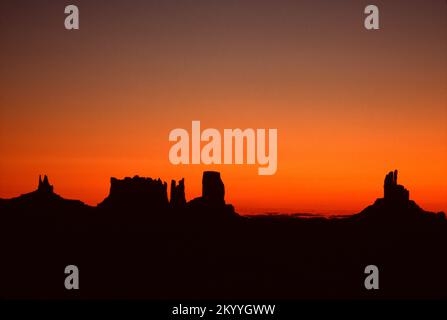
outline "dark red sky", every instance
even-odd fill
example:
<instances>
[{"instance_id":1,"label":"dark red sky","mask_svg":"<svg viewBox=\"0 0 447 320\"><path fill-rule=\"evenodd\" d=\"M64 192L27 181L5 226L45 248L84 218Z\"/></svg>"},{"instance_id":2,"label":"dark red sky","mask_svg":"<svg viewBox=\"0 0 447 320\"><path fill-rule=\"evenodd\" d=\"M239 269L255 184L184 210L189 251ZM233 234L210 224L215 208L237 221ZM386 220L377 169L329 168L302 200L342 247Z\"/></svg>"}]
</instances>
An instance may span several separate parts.
<instances>
[{"instance_id":1,"label":"dark red sky","mask_svg":"<svg viewBox=\"0 0 447 320\"><path fill-rule=\"evenodd\" d=\"M0 59L0 197L10 197L34 189L38 173L47 173L59 194L95 205L107 195L109 176L122 177L137 174L170 180L186 177L188 199L200 193L201 172L206 169L220 170L227 187L227 198L241 212L265 211L356 212L380 195L384 173L399 168L401 181L410 191L411 197L427 209L447 211L447 5L445 1L288 1L208 0L159 1L2 1L0 27L1 44ZM278 128L278 170L276 175L259 177L256 166L174 166L168 162L169 131L177 127L190 128L192 120L200 120L205 128ZM380 30L371 32L363 28L363 8L374 3L380 8ZM80 31L65 31L63 7L69 4L80 6Z\"/></svg>"}]
</instances>

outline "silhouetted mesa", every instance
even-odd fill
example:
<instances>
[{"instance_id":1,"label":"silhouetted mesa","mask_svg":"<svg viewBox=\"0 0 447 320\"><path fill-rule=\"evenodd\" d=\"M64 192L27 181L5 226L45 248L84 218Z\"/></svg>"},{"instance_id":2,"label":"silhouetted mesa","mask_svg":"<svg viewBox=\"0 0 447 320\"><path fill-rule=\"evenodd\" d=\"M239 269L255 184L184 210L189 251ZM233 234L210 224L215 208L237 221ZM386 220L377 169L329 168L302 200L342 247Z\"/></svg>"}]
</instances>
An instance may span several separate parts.
<instances>
[{"instance_id":1,"label":"silhouetted mesa","mask_svg":"<svg viewBox=\"0 0 447 320\"><path fill-rule=\"evenodd\" d=\"M129 212L133 211L146 212L153 218L168 218L169 211L178 212L186 212L180 216L186 218L203 218L207 221L215 219L221 220L223 218L237 215L234 211L233 206L225 204L224 196L225 194L224 185L218 172L207 171L203 173L202 186L202 196L187 203L185 196L185 184L183 178L177 184L175 180L171 181L170 199L168 202L167 191L167 183L159 179L145 178L137 176L131 178L127 177L121 180L112 177L110 191L106 199L97 206L99 207L113 210L118 214L121 212Z\"/></svg>"},{"instance_id":2,"label":"silhouetted mesa","mask_svg":"<svg viewBox=\"0 0 447 320\"><path fill-rule=\"evenodd\" d=\"M155 180L151 178L147 178L135 176L133 178L127 177L121 180L113 177L111 179L111 183L109 195L97 206L101 207L124 208L130 207L135 208L145 208L149 207L162 208L168 208L167 183L163 182L159 179Z\"/></svg>"},{"instance_id":3,"label":"silhouetted mesa","mask_svg":"<svg viewBox=\"0 0 447 320\"><path fill-rule=\"evenodd\" d=\"M185 190L184 182L184 178L182 178L179 182L177 186L175 180L171 180L170 200L170 204L172 208L182 208L186 205Z\"/></svg>"},{"instance_id":4,"label":"silhouetted mesa","mask_svg":"<svg viewBox=\"0 0 447 320\"><path fill-rule=\"evenodd\" d=\"M357 216L333 219L286 215L238 217L231 205L225 204L225 189L219 172L204 172L202 181L203 185L202 195L184 205L185 181L171 182L171 198L169 204L166 193L167 184L158 179L140 178L111 179L110 193L101 208L85 206L81 202L65 200L56 194L46 177L40 176L37 190L13 199L0 200L0 250L2 254L0 278L0 296L5 298L48 299L181 299L185 300L204 299L228 300L235 299L371 299L445 299L447 283L447 262L445 251L447 240L447 224L442 213L434 215L424 211L409 199L407 190L397 184L397 171L386 175L383 196ZM85 286L75 295L63 286L63 267L72 261L86 271ZM377 264L384 276L384 285L373 293L363 287L363 268L370 263ZM28 276L30 263L38 276Z\"/></svg>"}]
</instances>

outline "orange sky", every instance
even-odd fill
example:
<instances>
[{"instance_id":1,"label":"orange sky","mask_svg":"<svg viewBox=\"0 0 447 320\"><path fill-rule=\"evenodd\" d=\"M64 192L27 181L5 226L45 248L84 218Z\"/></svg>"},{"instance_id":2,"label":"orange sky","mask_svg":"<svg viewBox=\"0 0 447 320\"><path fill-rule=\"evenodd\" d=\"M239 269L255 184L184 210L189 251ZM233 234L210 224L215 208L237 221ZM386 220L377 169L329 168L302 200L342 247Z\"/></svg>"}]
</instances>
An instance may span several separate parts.
<instances>
[{"instance_id":1,"label":"orange sky","mask_svg":"<svg viewBox=\"0 0 447 320\"><path fill-rule=\"evenodd\" d=\"M446 1L378 2L381 14L381 30L370 32L363 28L363 8L368 3L345 1L336 4L314 1L260 1L255 4L245 0L223 2L198 0L189 4L179 1L126 3L112 0L107 8L94 2L77 1L81 14L81 30L69 32L63 29L63 3L40 6L30 1L1 3L1 12L8 12L1 26L2 47L0 57L0 197L11 197L33 190L39 174L47 174L57 193L95 205L108 194L110 175L120 178L137 174L167 180L185 177L187 199L200 195L202 170L220 170L226 187L226 199L242 213L274 211L289 212L356 213L382 195L383 176L388 170L399 169L399 181L409 189L411 198L427 210L447 211L447 8ZM173 166L168 159L170 129L191 128L191 120L200 120L203 128L278 128L278 172L273 176L257 176L257 165L251 166Z\"/></svg>"}]
</instances>

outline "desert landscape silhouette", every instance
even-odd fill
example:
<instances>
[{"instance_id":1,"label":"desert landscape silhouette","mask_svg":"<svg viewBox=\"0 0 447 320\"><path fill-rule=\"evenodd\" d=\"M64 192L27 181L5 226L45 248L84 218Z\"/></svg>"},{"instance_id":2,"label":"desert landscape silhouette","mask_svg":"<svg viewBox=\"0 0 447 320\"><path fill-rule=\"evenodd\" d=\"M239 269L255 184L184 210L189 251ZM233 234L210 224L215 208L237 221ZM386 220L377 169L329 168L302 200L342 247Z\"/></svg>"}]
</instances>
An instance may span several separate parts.
<instances>
[{"instance_id":1,"label":"desert landscape silhouette","mask_svg":"<svg viewBox=\"0 0 447 320\"><path fill-rule=\"evenodd\" d=\"M202 181L202 195L187 202L185 196L185 180L171 181L168 198L168 184L159 179L135 176L122 179L111 178L109 195L95 207L89 206L78 200L68 200L56 194L47 176L39 177L38 187L35 191L10 199L0 199L0 238L2 257L0 298L85 298L89 299L120 298L155 299L394 299L419 298L441 299L447 297L447 223L444 212L426 212L410 199L410 192L397 182L398 174L396 169L385 176L383 196L357 214L341 217L328 217L287 214L242 216L225 199L225 187L219 172L204 171ZM78 266L80 271L80 290L66 291L63 284L65 266L71 264ZM366 290L363 284L365 267L370 264L377 265L380 271L380 290Z\"/></svg>"}]
</instances>

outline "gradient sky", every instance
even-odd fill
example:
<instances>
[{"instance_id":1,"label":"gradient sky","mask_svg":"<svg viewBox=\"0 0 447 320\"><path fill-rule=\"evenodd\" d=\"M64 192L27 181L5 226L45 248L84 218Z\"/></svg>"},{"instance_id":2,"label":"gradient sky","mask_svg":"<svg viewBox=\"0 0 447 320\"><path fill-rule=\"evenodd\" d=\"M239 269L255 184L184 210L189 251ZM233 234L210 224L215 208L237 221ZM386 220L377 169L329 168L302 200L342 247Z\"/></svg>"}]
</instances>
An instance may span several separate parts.
<instances>
[{"instance_id":1,"label":"gradient sky","mask_svg":"<svg viewBox=\"0 0 447 320\"><path fill-rule=\"evenodd\" d=\"M411 198L427 210L447 212L447 1L272 1L251 0L65 1L14 1L0 2L0 197L11 197L36 189L38 174L47 174L57 193L95 205L108 194L110 175L120 178L137 174L167 180L185 177L187 199L200 195L202 170L220 170L226 187L226 199L242 213L274 211L290 212L355 213L382 195L383 178L388 170L399 169L399 181L409 189ZM278 170L275 176L258 176L256 166L173 166L168 159L168 133L175 128L190 128L192 120L200 120L203 128L278 128ZM369 4L379 5L381 31L366 31L363 26L363 9ZM64 6L75 3L80 8L80 31L64 30Z\"/></svg>"}]
</instances>

